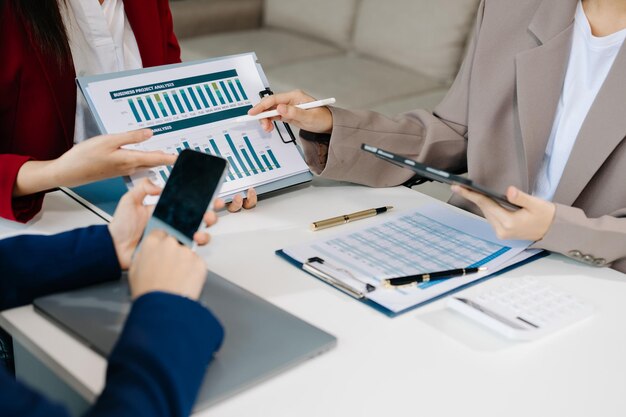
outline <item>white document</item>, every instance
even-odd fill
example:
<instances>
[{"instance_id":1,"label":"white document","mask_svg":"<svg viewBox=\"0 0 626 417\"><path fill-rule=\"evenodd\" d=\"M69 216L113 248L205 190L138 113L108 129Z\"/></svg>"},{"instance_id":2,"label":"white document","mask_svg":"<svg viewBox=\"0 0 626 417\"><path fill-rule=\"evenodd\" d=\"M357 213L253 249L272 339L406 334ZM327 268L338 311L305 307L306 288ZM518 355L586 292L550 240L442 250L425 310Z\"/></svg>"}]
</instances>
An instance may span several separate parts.
<instances>
[{"instance_id":1,"label":"white document","mask_svg":"<svg viewBox=\"0 0 626 417\"><path fill-rule=\"evenodd\" d=\"M258 121L234 124L231 119L248 114L248 110L260 101L259 92L266 89L253 53L177 66L169 66L161 70L153 70L92 81L83 90L101 126L106 133L116 133L143 128L151 128L155 135L147 141L127 148L145 151L161 150L167 153L178 154L187 148L224 157L229 161L229 170L220 195L229 196L254 186L258 186L309 171L295 144L283 142L276 130L268 135L261 129ZM157 184L164 186L172 167L160 167L131 176L132 183L147 176Z\"/></svg>"},{"instance_id":2,"label":"white document","mask_svg":"<svg viewBox=\"0 0 626 417\"><path fill-rule=\"evenodd\" d=\"M462 214L442 204L430 204L408 212L377 216L375 224L357 231L343 234L284 249L285 254L303 264L315 257L323 259L325 263L317 268L343 283L364 293L366 297L395 314L491 274L505 267L521 261L537 253L526 250L531 242L524 241L501 241L495 235L490 225L480 218ZM383 279L461 268L487 266L487 271L450 279L434 281L409 287L386 288L380 284ZM366 284L376 288L367 293Z\"/></svg>"}]
</instances>

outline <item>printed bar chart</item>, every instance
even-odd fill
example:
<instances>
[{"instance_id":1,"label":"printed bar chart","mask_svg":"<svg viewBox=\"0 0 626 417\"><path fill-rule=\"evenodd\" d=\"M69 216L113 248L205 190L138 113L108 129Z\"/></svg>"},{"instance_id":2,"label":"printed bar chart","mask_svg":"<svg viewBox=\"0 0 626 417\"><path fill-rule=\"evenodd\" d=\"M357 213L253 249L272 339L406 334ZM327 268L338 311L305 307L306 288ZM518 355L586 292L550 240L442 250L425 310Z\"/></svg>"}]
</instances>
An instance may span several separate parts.
<instances>
[{"instance_id":1,"label":"printed bar chart","mask_svg":"<svg viewBox=\"0 0 626 417\"><path fill-rule=\"evenodd\" d=\"M175 116L182 117L194 117L197 112L209 112L222 109L226 106L236 106L250 104L237 73L233 70L205 76L173 81L178 87L164 89L158 92L153 92L146 94L128 94L125 98L135 122L140 123L153 121L161 122L165 119Z\"/></svg>"},{"instance_id":2,"label":"printed bar chart","mask_svg":"<svg viewBox=\"0 0 626 417\"><path fill-rule=\"evenodd\" d=\"M162 102L159 94L155 94L154 96L161 111L161 114L164 116L162 117L167 117L168 115Z\"/></svg>"},{"instance_id":3,"label":"printed bar chart","mask_svg":"<svg viewBox=\"0 0 626 417\"><path fill-rule=\"evenodd\" d=\"M177 114L175 110L171 100L170 101L169 95L165 92L163 95L169 108L172 115L176 115Z\"/></svg>"},{"instance_id":4,"label":"printed bar chart","mask_svg":"<svg viewBox=\"0 0 626 417\"><path fill-rule=\"evenodd\" d=\"M137 100L139 105L146 120L151 120L150 116L148 114L147 110L141 97L140 96Z\"/></svg>"},{"instance_id":5,"label":"printed bar chart","mask_svg":"<svg viewBox=\"0 0 626 417\"><path fill-rule=\"evenodd\" d=\"M249 136L244 134L239 138L235 139L230 132L225 132L216 137L207 137L202 140L181 139L179 143L172 147L168 148L168 152L180 154L186 149L190 149L211 154L225 158L229 163L229 168L226 177L226 182L244 178L279 169L281 166L270 147L264 144L263 147L255 146ZM165 182L169 176L169 169L161 169L157 172Z\"/></svg>"},{"instance_id":6,"label":"printed bar chart","mask_svg":"<svg viewBox=\"0 0 626 417\"><path fill-rule=\"evenodd\" d=\"M137 122L140 123L142 120L132 99L129 99L128 102L132 112Z\"/></svg>"}]
</instances>

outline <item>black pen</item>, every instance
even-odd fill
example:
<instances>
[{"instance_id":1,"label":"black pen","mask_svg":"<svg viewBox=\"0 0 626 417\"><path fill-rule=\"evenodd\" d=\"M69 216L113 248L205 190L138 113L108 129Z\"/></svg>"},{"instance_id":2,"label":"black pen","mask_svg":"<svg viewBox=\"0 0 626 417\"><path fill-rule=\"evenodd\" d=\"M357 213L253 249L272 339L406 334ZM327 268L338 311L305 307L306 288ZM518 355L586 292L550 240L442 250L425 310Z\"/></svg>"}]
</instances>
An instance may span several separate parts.
<instances>
[{"instance_id":1,"label":"black pen","mask_svg":"<svg viewBox=\"0 0 626 417\"><path fill-rule=\"evenodd\" d=\"M383 286L388 287L395 287L428 282L438 280L448 279L487 270L487 267L473 267L471 268L464 268L428 273L414 275L396 278L386 279L382 281Z\"/></svg>"}]
</instances>

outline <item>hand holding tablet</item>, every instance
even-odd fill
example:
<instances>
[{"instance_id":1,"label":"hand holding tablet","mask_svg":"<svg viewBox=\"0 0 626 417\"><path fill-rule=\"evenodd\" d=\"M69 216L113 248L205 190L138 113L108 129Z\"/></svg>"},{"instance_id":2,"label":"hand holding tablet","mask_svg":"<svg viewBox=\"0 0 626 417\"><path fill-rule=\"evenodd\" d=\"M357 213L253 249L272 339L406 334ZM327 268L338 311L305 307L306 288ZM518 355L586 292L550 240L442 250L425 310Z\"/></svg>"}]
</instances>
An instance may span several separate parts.
<instances>
[{"instance_id":1,"label":"hand holding tablet","mask_svg":"<svg viewBox=\"0 0 626 417\"><path fill-rule=\"evenodd\" d=\"M458 185L486 196L492 199L502 206L510 210L517 210L522 208L510 202L509 202L505 195L500 194L474 183L469 179L430 167L426 165L399 155L366 144L362 144L361 149L374 155L386 161L405 168L409 168L421 176L436 181L452 185Z\"/></svg>"}]
</instances>

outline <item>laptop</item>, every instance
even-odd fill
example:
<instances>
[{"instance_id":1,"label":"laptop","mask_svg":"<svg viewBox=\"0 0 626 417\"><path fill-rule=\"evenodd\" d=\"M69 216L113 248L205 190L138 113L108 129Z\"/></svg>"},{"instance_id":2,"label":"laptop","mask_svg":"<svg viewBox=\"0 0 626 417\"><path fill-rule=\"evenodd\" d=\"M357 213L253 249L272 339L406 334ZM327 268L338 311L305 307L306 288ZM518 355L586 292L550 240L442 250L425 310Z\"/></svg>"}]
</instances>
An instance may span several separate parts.
<instances>
[{"instance_id":1,"label":"laptop","mask_svg":"<svg viewBox=\"0 0 626 417\"><path fill-rule=\"evenodd\" d=\"M330 349L336 345L335 337L301 320L209 271L200 301L213 312L225 328L224 343L208 369L194 408L197 411L208 407ZM69 331L103 356L109 356L120 334L126 317L130 309L129 292L126 280L40 298L34 301L35 309Z\"/></svg>"}]
</instances>

